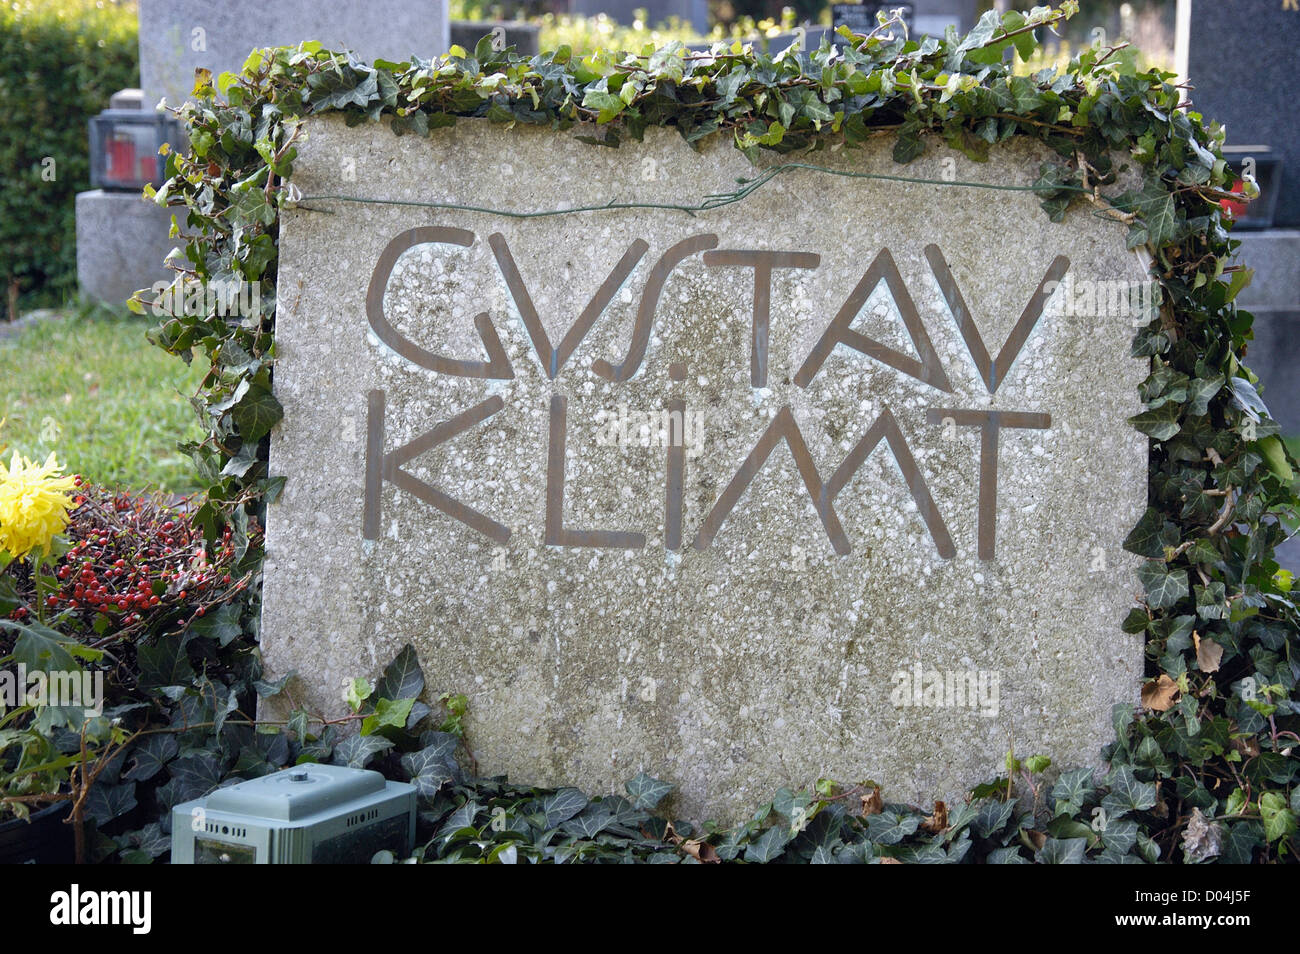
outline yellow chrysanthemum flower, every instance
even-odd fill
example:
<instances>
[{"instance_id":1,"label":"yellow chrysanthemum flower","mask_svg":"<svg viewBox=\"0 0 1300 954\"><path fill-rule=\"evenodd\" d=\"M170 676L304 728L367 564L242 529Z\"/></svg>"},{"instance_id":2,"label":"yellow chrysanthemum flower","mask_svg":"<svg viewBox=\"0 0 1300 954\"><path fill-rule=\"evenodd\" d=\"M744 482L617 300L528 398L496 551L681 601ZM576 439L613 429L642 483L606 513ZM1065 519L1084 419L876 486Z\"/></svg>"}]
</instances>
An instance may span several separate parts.
<instances>
[{"instance_id":1,"label":"yellow chrysanthemum flower","mask_svg":"<svg viewBox=\"0 0 1300 954\"><path fill-rule=\"evenodd\" d=\"M63 531L69 523L68 512L74 507L70 494L75 485L73 477L60 476L61 467L52 452L43 465L39 465L15 452L8 468L0 460L0 549L19 559L37 548L46 549L55 535Z\"/></svg>"}]
</instances>

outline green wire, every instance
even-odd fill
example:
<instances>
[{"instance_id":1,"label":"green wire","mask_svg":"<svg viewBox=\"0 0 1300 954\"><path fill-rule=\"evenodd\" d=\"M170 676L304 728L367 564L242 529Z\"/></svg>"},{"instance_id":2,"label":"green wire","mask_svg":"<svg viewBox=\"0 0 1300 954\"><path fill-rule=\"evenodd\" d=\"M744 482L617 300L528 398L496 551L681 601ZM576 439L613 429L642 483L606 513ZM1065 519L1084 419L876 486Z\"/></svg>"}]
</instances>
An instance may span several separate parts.
<instances>
[{"instance_id":1,"label":"green wire","mask_svg":"<svg viewBox=\"0 0 1300 954\"><path fill-rule=\"evenodd\" d=\"M520 212L452 203L370 198L332 194L304 196L297 205L307 211L335 214L328 210L312 208L299 203L314 201L334 201L402 206L481 213L519 219L537 218L580 213L615 210L644 209L678 211L691 215L715 209L741 201L780 174L793 169L801 169L845 177L908 183L1023 192L1038 191L1037 187L997 184L957 180L938 180L874 173L845 171L806 163L787 163L768 170L753 180L738 180L742 187L732 192L707 195L700 204L688 205L663 203L612 202L606 204L529 212ZM1083 193L1089 191L1080 186L1059 185L1051 188L1052 192L1070 191Z\"/></svg>"}]
</instances>

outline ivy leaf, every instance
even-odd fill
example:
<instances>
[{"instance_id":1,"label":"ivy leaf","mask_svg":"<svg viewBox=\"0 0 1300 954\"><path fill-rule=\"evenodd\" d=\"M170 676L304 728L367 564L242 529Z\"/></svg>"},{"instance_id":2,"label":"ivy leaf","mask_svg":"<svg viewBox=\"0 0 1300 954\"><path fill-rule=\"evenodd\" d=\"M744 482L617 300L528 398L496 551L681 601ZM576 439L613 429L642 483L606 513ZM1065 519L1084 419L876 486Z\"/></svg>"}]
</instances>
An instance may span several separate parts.
<instances>
[{"instance_id":1,"label":"ivy leaf","mask_svg":"<svg viewBox=\"0 0 1300 954\"><path fill-rule=\"evenodd\" d=\"M102 658L103 652L82 645L76 640L40 623L20 624L0 619L0 630L9 629L18 632L13 647L14 661L25 665L29 672L81 672L81 667L74 656L94 661Z\"/></svg>"},{"instance_id":2,"label":"ivy leaf","mask_svg":"<svg viewBox=\"0 0 1300 954\"><path fill-rule=\"evenodd\" d=\"M393 742L380 735L353 735L334 747L332 763L360 769L366 768L375 756L393 747Z\"/></svg>"},{"instance_id":3,"label":"ivy leaf","mask_svg":"<svg viewBox=\"0 0 1300 954\"><path fill-rule=\"evenodd\" d=\"M1145 783L1137 780L1132 770L1127 765L1121 765L1113 769L1108 780L1111 790L1102 800L1102 808L1110 818L1117 818L1131 811L1144 811L1156 805L1157 793L1155 783Z\"/></svg>"},{"instance_id":4,"label":"ivy leaf","mask_svg":"<svg viewBox=\"0 0 1300 954\"><path fill-rule=\"evenodd\" d=\"M188 685L195 676L184 647L186 640L182 634L173 634L157 639L154 643L139 646L137 651L138 683L143 688L153 688Z\"/></svg>"},{"instance_id":5,"label":"ivy leaf","mask_svg":"<svg viewBox=\"0 0 1300 954\"><path fill-rule=\"evenodd\" d=\"M1148 234L1147 241L1158 246L1166 244L1176 236L1177 223L1174 197L1159 178L1149 178L1140 192L1127 192L1115 199L1115 203L1119 208L1137 215Z\"/></svg>"},{"instance_id":6,"label":"ivy leaf","mask_svg":"<svg viewBox=\"0 0 1300 954\"><path fill-rule=\"evenodd\" d=\"M790 840L788 829L783 825L776 825L766 829L758 839L746 847L744 855L745 861L752 863L769 863L781 855Z\"/></svg>"},{"instance_id":7,"label":"ivy leaf","mask_svg":"<svg viewBox=\"0 0 1300 954\"><path fill-rule=\"evenodd\" d=\"M1251 421L1258 423L1264 418L1270 416L1267 407L1259 395L1255 386L1245 378L1235 376L1230 379L1229 384L1234 402L1243 410Z\"/></svg>"},{"instance_id":8,"label":"ivy leaf","mask_svg":"<svg viewBox=\"0 0 1300 954\"><path fill-rule=\"evenodd\" d=\"M1208 412L1208 403L1223 387L1226 379L1222 374L1207 378L1203 377L1196 378L1189 383L1189 401L1187 410L1188 416L1202 416Z\"/></svg>"},{"instance_id":9,"label":"ivy leaf","mask_svg":"<svg viewBox=\"0 0 1300 954\"><path fill-rule=\"evenodd\" d=\"M1157 441L1165 441L1177 434L1181 428L1178 422L1181 412L1181 407L1174 403L1168 403L1157 408L1145 411L1128 419L1128 423Z\"/></svg>"},{"instance_id":10,"label":"ivy leaf","mask_svg":"<svg viewBox=\"0 0 1300 954\"><path fill-rule=\"evenodd\" d=\"M177 754L179 747L175 738L171 734L148 735L130 749L130 768L121 776L127 780L146 781L156 775Z\"/></svg>"},{"instance_id":11,"label":"ivy leaf","mask_svg":"<svg viewBox=\"0 0 1300 954\"><path fill-rule=\"evenodd\" d=\"M642 772L626 783L625 787L637 808L646 811L653 811L666 795L675 787L671 784L654 778Z\"/></svg>"},{"instance_id":12,"label":"ivy leaf","mask_svg":"<svg viewBox=\"0 0 1300 954\"><path fill-rule=\"evenodd\" d=\"M240 431L240 436L246 441L256 441L267 434L283 416L283 409L280 403L268 389L257 385L250 385L242 397L233 407L231 412Z\"/></svg>"},{"instance_id":13,"label":"ivy leaf","mask_svg":"<svg viewBox=\"0 0 1300 954\"><path fill-rule=\"evenodd\" d=\"M219 787L224 776L222 759L214 752L206 751L177 759L169 765L169 772L176 787L176 801L181 802L204 796Z\"/></svg>"},{"instance_id":14,"label":"ivy leaf","mask_svg":"<svg viewBox=\"0 0 1300 954\"><path fill-rule=\"evenodd\" d=\"M432 800L442 786L454 780L458 769L451 752L442 744L435 744L402 756L400 762L409 779L416 787L418 796L426 800Z\"/></svg>"},{"instance_id":15,"label":"ivy leaf","mask_svg":"<svg viewBox=\"0 0 1300 954\"><path fill-rule=\"evenodd\" d=\"M1001 24L1001 16L997 11L989 10L983 14L972 29L960 42L953 52L960 54L983 46L993 38L995 32Z\"/></svg>"},{"instance_id":16,"label":"ivy leaf","mask_svg":"<svg viewBox=\"0 0 1300 954\"><path fill-rule=\"evenodd\" d=\"M1054 811L1058 814L1076 815L1095 790L1093 783L1093 771L1089 768L1079 768L1063 772L1051 790L1051 794L1054 804Z\"/></svg>"},{"instance_id":17,"label":"ivy leaf","mask_svg":"<svg viewBox=\"0 0 1300 954\"><path fill-rule=\"evenodd\" d=\"M360 729L361 736L369 736L384 728L404 729L412 708L416 700L408 698L396 700L381 697L376 703L374 712L363 719Z\"/></svg>"},{"instance_id":18,"label":"ivy leaf","mask_svg":"<svg viewBox=\"0 0 1300 954\"><path fill-rule=\"evenodd\" d=\"M540 807L546 819L546 827L554 828L573 818L585 809L588 803L587 797L577 788L567 787L559 789L543 798Z\"/></svg>"},{"instance_id":19,"label":"ivy leaf","mask_svg":"<svg viewBox=\"0 0 1300 954\"><path fill-rule=\"evenodd\" d=\"M1022 76L1010 76L1007 80L1013 100L1012 111L1025 115L1031 113L1043 105L1045 101L1043 96L1032 80Z\"/></svg>"},{"instance_id":20,"label":"ivy leaf","mask_svg":"<svg viewBox=\"0 0 1300 954\"><path fill-rule=\"evenodd\" d=\"M1137 574L1145 589L1148 606L1152 609L1160 609L1172 607L1188 595L1188 576L1185 569L1168 570L1164 563L1157 561L1148 561L1138 568Z\"/></svg>"},{"instance_id":21,"label":"ivy leaf","mask_svg":"<svg viewBox=\"0 0 1300 954\"><path fill-rule=\"evenodd\" d=\"M278 679L274 681L258 680L253 681L253 688L259 698L271 698L283 692L287 684L296 674L296 670L290 670Z\"/></svg>"},{"instance_id":22,"label":"ivy leaf","mask_svg":"<svg viewBox=\"0 0 1300 954\"><path fill-rule=\"evenodd\" d=\"M1031 862L1024 858L1017 847L1011 846L996 849L990 853L987 859L987 864L1031 864Z\"/></svg>"},{"instance_id":23,"label":"ivy leaf","mask_svg":"<svg viewBox=\"0 0 1300 954\"><path fill-rule=\"evenodd\" d=\"M85 811L101 828L135 808L137 804L136 795L136 783L132 781L115 785L98 784L91 786L85 802Z\"/></svg>"},{"instance_id":24,"label":"ivy leaf","mask_svg":"<svg viewBox=\"0 0 1300 954\"><path fill-rule=\"evenodd\" d=\"M1264 825L1265 838L1271 843L1286 837L1296 830L1296 817L1288 807L1281 794L1272 791L1262 794L1259 800L1260 815Z\"/></svg>"},{"instance_id":25,"label":"ivy leaf","mask_svg":"<svg viewBox=\"0 0 1300 954\"><path fill-rule=\"evenodd\" d=\"M607 806L602 803L592 803L579 814L563 823L561 827L565 833L584 839L591 839L601 832L615 823L616 819Z\"/></svg>"},{"instance_id":26,"label":"ivy leaf","mask_svg":"<svg viewBox=\"0 0 1300 954\"><path fill-rule=\"evenodd\" d=\"M1265 844L1265 828L1260 822L1253 820L1244 820L1229 826L1228 836L1220 858L1221 862L1227 864L1253 864L1255 851Z\"/></svg>"},{"instance_id":27,"label":"ivy leaf","mask_svg":"<svg viewBox=\"0 0 1300 954\"><path fill-rule=\"evenodd\" d=\"M233 602L206 610L203 616L195 618L188 626L187 637L198 637L216 640L223 648L243 633L240 623L241 607Z\"/></svg>"},{"instance_id":28,"label":"ivy leaf","mask_svg":"<svg viewBox=\"0 0 1300 954\"><path fill-rule=\"evenodd\" d=\"M1044 864L1084 864L1087 839L1081 838L1059 839L1048 837L1035 857L1038 862Z\"/></svg>"},{"instance_id":29,"label":"ivy leaf","mask_svg":"<svg viewBox=\"0 0 1300 954\"><path fill-rule=\"evenodd\" d=\"M1163 556L1165 547L1178 545L1179 539L1178 527L1166 519L1161 511L1153 507L1149 507L1139 522L1124 540L1123 547L1126 551L1150 558L1159 558Z\"/></svg>"},{"instance_id":30,"label":"ivy leaf","mask_svg":"<svg viewBox=\"0 0 1300 954\"><path fill-rule=\"evenodd\" d=\"M920 138L920 134L923 127L919 120L910 117L898 131L898 135L892 151L892 156L895 162L905 164L910 162L924 153L924 145Z\"/></svg>"},{"instance_id":31,"label":"ivy leaf","mask_svg":"<svg viewBox=\"0 0 1300 954\"><path fill-rule=\"evenodd\" d=\"M407 643L385 670L373 691L378 698L391 700L408 699L416 699L425 688L425 678L416 653L412 645Z\"/></svg>"},{"instance_id":32,"label":"ivy leaf","mask_svg":"<svg viewBox=\"0 0 1300 954\"><path fill-rule=\"evenodd\" d=\"M1270 471L1281 480L1289 485L1295 478L1294 471L1286 459L1284 446L1281 440L1274 434L1259 441L1258 446L1260 452Z\"/></svg>"},{"instance_id":33,"label":"ivy leaf","mask_svg":"<svg viewBox=\"0 0 1300 954\"><path fill-rule=\"evenodd\" d=\"M161 824L157 822L151 822L139 831L128 834L127 839L138 850L146 853L152 858L157 858L171 850L171 835L162 831Z\"/></svg>"},{"instance_id":34,"label":"ivy leaf","mask_svg":"<svg viewBox=\"0 0 1300 954\"><path fill-rule=\"evenodd\" d=\"M906 846L895 856L904 864L949 864L951 860L941 844L914 844Z\"/></svg>"},{"instance_id":35,"label":"ivy leaf","mask_svg":"<svg viewBox=\"0 0 1300 954\"><path fill-rule=\"evenodd\" d=\"M869 839L877 844L891 845L896 844L917 830L921 820L917 815L888 811L867 817L867 834Z\"/></svg>"},{"instance_id":36,"label":"ivy leaf","mask_svg":"<svg viewBox=\"0 0 1300 954\"><path fill-rule=\"evenodd\" d=\"M586 108L598 111L597 124L608 123L627 108L627 104L619 97L604 90L588 89L583 98L582 105Z\"/></svg>"},{"instance_id":37,"label":"ivy leaf","mask_svg":"<svg viewBox=\"0 0 1300 954\"><path fill-rule=\"evenodd\" d=\"M987 799L982 804L976 817L970 827L979 838L988 838L1002 829L1011 817L1014 807L1012 803L993 799Z\"/></svg>"},{"instance_id":38,"label":"ivy leaf","mask_svg":"<svg viewBox=\"0 0 1300 954\"><path fill-rule=\"evenodd\" d=\"M238 691L234 688L229 688L225 699L217 708L214 715L214 733L219 735L229 716L238 710L239 702Z\"/></svg>"}]
</instances>

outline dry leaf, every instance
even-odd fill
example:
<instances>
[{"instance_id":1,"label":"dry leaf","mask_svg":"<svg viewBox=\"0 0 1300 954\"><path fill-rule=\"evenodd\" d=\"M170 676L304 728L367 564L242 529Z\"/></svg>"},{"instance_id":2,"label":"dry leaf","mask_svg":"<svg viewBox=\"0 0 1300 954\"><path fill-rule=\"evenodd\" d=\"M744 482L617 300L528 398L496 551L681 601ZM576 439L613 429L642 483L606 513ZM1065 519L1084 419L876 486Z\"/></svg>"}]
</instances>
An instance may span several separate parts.
<instances>
[{"instance_id":1,"label":"dry leaf","mask_svg":"<svg viewBox=\"0 0 1300 954\"><path fill-rule=\"evenodd\" d=\"M1035 830L1027 830L1025 833L1032 844L1035 851L1041 851L1047 839L1046 833Z\"/></svg>"},{"instance_id":2,"label":"dry leaf","mask_svg":"<svg viewBox=\"0 0 1300 954\"><path fill-rule=\"evenodd\" d=\"M946 805L943 801L935 801L933 814L921 822L920 828L925 831L936 834L945 830L948 826L948 811Z\"/></svg>"},{"instance_id":3,"label":"dry leaf","mask_svg":"<svg viewBox=\"0 0 1300 954\"><path fill-rule=\"evenodd\" d=\"M700 862L709 864L720 863L720 858L713 847L708 843L698 839L684 841L680 846L683 851Z\"/></svg>"},{"instance_id":4,"label":"dry leaf","mask_svg":"<svg viewBox=\"0 0 1300 954\"><path fill-rule=\"evenodd\" d=\"M1162 673L1159 678L1143 685L1141 693L1141 702L1143 707L1155 711L1163 712L1172 707L1179 691L1176 683L1166 674Z\"/></svg>"},{"instance_id":5,"label":"dry leaf","mask_svg":"<svg viewBox=\"0 0 1300 954\"><path fill-rule=\"evenodd\" d=\"M873 788L869 794L861 796L862 808L862 815L868 815L879 814L883 812L883 802L880 788Z\"/></svg>"},{"instance_id":6,"label":"dry leaf","mask_svg":"<svg viewBox=\"0 0 1300 954\"><path fill-rule=\"evenodd\" d=\"M1199 863L1221 854L1223 833L1219 825L1209 823L1198 807L1194 808L1182 837L1184 854L1189 863Z\"/></svg>"},{"instance_id":7,"label":"dry leaf","mask_svg":"<svg viewBox=\"0 0 1300 954\"><path fill-rule=\"evenodd\" d=\"M1219 671L1221 661L1224 651L1222 647L1209 637L1202 638L1194 630L1193 637L1198 665L1201 671L1207 673L1213 673Z\"/></svg>"},{"instance_id":8,"label":"dry leaf","mask_svg":"<svg viewBox=\"0 0 1300 954\"><path fill-rule=\"evenodd\" d=\"M902 864L901 860L891 857L884 857L880 859L880 864Z\"/></svg>"}]
</instances>

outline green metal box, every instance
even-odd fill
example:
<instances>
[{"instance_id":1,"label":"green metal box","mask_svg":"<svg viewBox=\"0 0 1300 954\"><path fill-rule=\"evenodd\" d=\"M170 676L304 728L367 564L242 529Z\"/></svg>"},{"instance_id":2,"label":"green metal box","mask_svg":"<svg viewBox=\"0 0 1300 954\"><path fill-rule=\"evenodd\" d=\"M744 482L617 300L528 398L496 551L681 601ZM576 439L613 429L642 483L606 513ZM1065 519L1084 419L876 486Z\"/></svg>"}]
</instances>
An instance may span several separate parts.
<instances>
[{"instance_id":1,"label":"green metal box","mask_svg":"<svg viewBox=\"0 0 1300 954\"><path fill-rule=\"evenodd\" d=\"M297 864L368 863L375 853L386 848L401 858L411 854L415 835L416 789L411 784L388 781L379 772L322 764L306 764L216 790L204 798L174 806L172 818L172 862L176 864Z\"/></svg>"}]
</instances>

